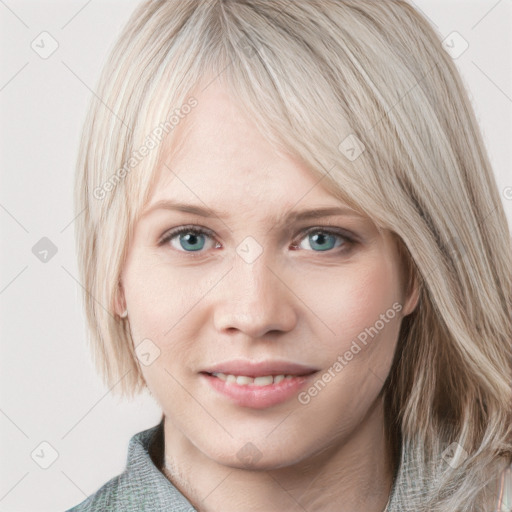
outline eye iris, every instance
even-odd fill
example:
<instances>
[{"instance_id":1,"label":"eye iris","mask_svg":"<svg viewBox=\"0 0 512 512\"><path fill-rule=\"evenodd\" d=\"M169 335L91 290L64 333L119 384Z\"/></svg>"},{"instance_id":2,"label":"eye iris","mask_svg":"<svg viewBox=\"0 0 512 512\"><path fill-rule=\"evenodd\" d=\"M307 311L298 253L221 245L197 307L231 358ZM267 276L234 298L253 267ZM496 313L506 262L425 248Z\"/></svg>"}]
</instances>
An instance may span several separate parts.
<instances>
[{"instance_id":1,"label":"eye iris","mask_svg":"<svg viewBox=\"0 0 512 512\"><path fill-rule=\"evenodd\" d=\"M204 236L197 234L193 232L188 232L180 235L180 243L183 249L194 251L201 250L204 246ZM187 247L183 244L189 244L194 246L199 238L202 238L202 243L200 247Z\"/></svg>"},{"instance_id":2,"label":"eye iris","mask_svg":"<svg viewBox=\"0 0 512 512\"><path fill-rule=\"evenodd\" d=\"M320 251L328 250L333 248L335 243L335 236L331 234L325 233L319 232L321 233L317 233L310 235L311 247L315 248L315 244L320 244L320 247L316 247ZM329 237L332 243L325 247L325 239Z\"/></svg>"}]
</instances>

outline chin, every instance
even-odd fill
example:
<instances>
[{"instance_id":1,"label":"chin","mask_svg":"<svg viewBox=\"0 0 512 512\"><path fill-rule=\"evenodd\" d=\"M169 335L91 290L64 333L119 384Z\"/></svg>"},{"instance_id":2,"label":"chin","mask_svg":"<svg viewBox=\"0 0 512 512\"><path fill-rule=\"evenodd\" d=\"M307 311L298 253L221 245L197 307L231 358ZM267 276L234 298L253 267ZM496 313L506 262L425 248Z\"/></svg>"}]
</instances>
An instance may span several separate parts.
<instances>
[{"instance_id":1,"label":"chin","mask_svg":"<svg viewBox=\"0 0 512 512\"><path fill-rule=\"evenodd\" d=\"M277 469L293 465L303 459L306 455L304 450L296 451L300 447L295 444L289 447L283 446L283 443L276 439L277 446L273 446L268 440L262 439L260 444L258 441L249 441L245 442L235 441L228 446L223 447L218 444L208 447L203 453L218 464L235 469L242 469L254 471L265 471Z\"/></svg>"}]
</instances>

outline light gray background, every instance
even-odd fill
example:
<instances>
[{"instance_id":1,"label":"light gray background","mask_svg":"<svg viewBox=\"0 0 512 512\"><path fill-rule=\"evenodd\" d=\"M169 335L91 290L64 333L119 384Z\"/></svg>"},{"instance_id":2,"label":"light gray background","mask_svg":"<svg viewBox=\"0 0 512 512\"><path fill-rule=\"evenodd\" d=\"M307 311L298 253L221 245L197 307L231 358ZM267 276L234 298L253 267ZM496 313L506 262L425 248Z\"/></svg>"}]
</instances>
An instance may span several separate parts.
<instances>
[{"instance_id":1,"label":"light gray background","mask_svg":"<svg viewBox=\"0 0 512 512\"><path fill-rule=\"evenodd\" d=\"M84 317L81 308L74 249L72 187L76 150L87 104L107 53L138 0L43 1L0 0L1 45L0 94L1 162L0 205L0 227L2 235L0 290L1 367L0 424L0 511L60 511L77 504L124 468L128 442L132 434L157 424L161 411L148 394L131 403L114 399L95 374L85 340ZM455 60L470 93L492 161L507 216L512 223L512 187L511 155L512 127L511 44L512 0L448 1L416 0L415 5L424 12L445 38L455 30L469 43L469 48ZM43 60L30 46L42 31L48 31L60 46L49 58ZM35 257L31 248L44 236L56 245L58 252L45 264ZM48 442L59 455L50 467L43 469L37 464L51 461L51 448L40 443Z\"/></svg>"}]
</instances>

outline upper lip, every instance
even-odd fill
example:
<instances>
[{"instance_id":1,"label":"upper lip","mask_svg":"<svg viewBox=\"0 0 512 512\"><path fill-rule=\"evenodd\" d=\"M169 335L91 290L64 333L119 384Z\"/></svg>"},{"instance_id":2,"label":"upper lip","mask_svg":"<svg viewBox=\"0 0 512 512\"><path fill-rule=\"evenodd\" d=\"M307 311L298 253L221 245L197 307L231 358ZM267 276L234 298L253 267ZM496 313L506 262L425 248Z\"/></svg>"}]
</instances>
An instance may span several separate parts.
<instances>
[{"instance_id":1,"label":"upper lip","mask_svg":"<svg viewBox=\"0 0 512 512\"><path fill-rule=\"evenodd\" d=\"M201 371L204 373L220 373L253 377L273 375L307 375L319 370L316 368L301 364L285 361L274 360L254 361L243 359L234 359L213 365Z\"/></svg>"}]
</instances>

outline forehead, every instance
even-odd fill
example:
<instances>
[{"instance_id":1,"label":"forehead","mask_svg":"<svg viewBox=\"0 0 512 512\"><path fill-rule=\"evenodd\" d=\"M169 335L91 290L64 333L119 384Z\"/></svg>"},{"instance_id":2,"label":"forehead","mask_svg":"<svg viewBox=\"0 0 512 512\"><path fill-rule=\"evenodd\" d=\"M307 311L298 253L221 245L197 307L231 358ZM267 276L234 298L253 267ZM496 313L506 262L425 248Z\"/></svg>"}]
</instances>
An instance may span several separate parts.
<instances>
[{"instance_id":1,"label":"forehead","mask_svg":"<svg viewBox=\"0 0 512 512\"><path fill-rule=\"evenodd\" d=\"M325 188L322 180L297 158L290 154L277 150L260 131L246 110L220 82L216 81L204 89L193 92L198 104L193 111L182 120L172 133L172 137L165 141L157 171L157 177L148 204L148 209L165 199L205 204L214 207L251 209L290 208L296 205L311 204L329 206L340 206L340 201Z\"/></svg>"}]
</instances>

